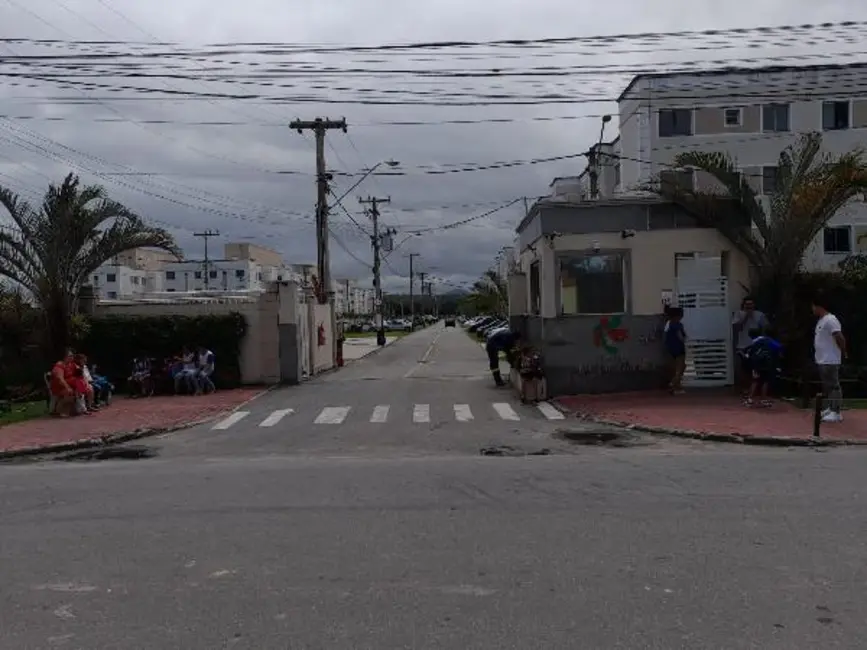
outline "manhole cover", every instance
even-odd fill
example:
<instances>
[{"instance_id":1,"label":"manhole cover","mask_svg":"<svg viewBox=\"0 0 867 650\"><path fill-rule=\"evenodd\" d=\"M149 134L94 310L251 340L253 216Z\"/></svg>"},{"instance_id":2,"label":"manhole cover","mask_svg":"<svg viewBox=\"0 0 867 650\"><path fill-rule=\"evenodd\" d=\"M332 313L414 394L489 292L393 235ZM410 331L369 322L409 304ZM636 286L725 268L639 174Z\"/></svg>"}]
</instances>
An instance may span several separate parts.
<instances>
[{"instance_id":1,"label":"manhole cover","mask_svg":"<svg viewBox=\"0 0 867 650\"><path fill-rule=\"evenodd\" d=\"M574 444L589 446L628 447L650 444L652 443L648 440L631 433L612 431L589 431L567 430L559 430L556 435L562 439Z\"/></svg>"},{"instance_id":2,"label":"manhole cover","mask_svg":"<svg viewBox=\"0 0 867 650\"><path fill-rule=\"evenodd\" d=\"M151 448L143 446L132 446L130 447L109 447L86 450L62 454L55 459L59 461L78 462L112 460L138 460L151 458L156 456L156 452Z\"/></svg>"}]
</instances>

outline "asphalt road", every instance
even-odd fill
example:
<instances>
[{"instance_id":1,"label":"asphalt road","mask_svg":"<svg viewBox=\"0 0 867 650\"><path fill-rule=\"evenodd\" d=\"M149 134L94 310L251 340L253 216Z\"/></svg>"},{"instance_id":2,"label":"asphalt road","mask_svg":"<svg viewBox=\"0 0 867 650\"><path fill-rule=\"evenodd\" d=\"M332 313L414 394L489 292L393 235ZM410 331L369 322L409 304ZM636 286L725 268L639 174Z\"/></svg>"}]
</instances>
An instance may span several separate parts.
<instances>
[{"instance_id":1,"label":"asphalt road","mask_svg":"<svg viewBox=\"0 0 867 650\"><path fill-rule=\"evenodd\" d=\"M430 331L409 338L369 359L312 384L270 395L239 423L223 430L201 429L146 444L156 456L143 460L75 462L53 459L0 466L0 647L4 649L373 649L762 649L863 648L867 630L865 517L862 510L867 456L860 450L769 449L640 438L625 448L589 447L551 441L552 456L479 457L478 441L540 445L561 425L529 410L503 430L482 404L506 398L475 377L485 360L459 332L439 335L440 352L417 364L438 332ZM372 428L366 406L388 403L398 412L411 414L425 387L436 386L443 403L430 397L430 424L389 416L383 428ZM286 407L294 390L296 414L278 427L258 427L255 417ZM351 406L343 424L313 424L323 407ZM473 405L474 421L448 421L446 403ZM433 360L455 377L438 381Z\"/></svg>"}]
</instances>

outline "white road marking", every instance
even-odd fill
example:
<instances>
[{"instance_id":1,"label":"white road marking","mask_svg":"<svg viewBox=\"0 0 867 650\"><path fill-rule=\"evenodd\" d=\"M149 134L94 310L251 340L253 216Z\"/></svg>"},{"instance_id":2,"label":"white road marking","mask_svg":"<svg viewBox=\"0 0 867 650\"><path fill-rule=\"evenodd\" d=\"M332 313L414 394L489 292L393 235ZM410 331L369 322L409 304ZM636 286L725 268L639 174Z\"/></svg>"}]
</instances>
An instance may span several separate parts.
<instances>
[{"instance_id":1,"label":"white road marking","mask_svg":"<svg viewBox=\"0 0 867 650\"><path fill-rule=\"evenodd\" d=\"M413 411L413 421L416 423L421 423L430 422L430 404L415 404Z\"/></svg>"},{"instance_id":2,"label":"white road marking","mask_svg":"<svg viewBox=\"0 0 867 650\"><path fill-rule=\"evenodd\" d=\"M564 414L548 402L541 402L537 405L537 409L549 420L560 420L565 419Z\"/></svg>"},{"instance_id":3,"label":"white road marking","mask_svg":"<svg viewBox=\"0 0 867 650\"><path fill-rule=\"evenodd\" d=\"M509 403L494 403L493 407L502 420L518 421L520 418Z\"/></svg>"},{"instance_id":4,"label":"white road marking","mask_svg":"<svg viewBox=\"0 0 867 650\"><path fill-rule=\"evenodd\" d=\"M246 417L251 412L247 411L236 411L212 427L213 430L226 430Z\"/></svg>"},{"instance_id":5,"label":"white road marking","mask_svg":"<svg viewBox=\"0 0 867 650\"><path fill-rule=\"evenodd\" d=\"M290 408L288 409L282 409L274 411L259 424L260 427L272 427L278 424L286 416L295 412Z\"/></svg>"},{"instance_id":6,"label":"white road marking","mask_svg":"<svg viewBox=\"0 0 867 650\"><path fill-rule=\"evenodd\" d=\"M347 416L351 407L341 406L343 407L327 407L322 410L315 420L315 424L341 424Z\"/></svg>"},{"instance_id":7,"label":"white road marking","mask_svg":"<svg viewBox=\"0 0 867 650\"><path fill-rule=\"evenodd\" d=\"M390 408L390 405L378 405L374 407L370 420L371 423L385 423L387 420Z\"/></svg>"},{"instance_id":8,"label":"white road marking","mask_svg":"<svg viewBox=\"0 0 867 650\"><path fill-rule=\"evenodd\" d=\"M466 404L454 404L454 411L456 420L462 422L467 422L473 420L473 415L471 411L470 406Z\"/></svg>"}]
</instances>

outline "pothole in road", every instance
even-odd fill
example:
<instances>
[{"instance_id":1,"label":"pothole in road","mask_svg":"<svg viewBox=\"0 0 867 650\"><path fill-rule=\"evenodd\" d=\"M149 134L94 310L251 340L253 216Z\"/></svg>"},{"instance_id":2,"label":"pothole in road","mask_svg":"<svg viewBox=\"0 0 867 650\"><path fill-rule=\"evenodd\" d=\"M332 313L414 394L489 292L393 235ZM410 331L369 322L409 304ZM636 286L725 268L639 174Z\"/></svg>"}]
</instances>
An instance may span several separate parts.
<instances>
[{"instance_id":1,"label":"pothole in road","mask_svg":"<svg viewBox=\"0 0 867 650\"><path fill-rule=\"evenodd\" d=\"M53 459L57 461L76 462L85 462L111 460L141 460L155 457L157 454L153 448L145 446L126 446L122 447L109 447L90 449L62 454Z\"/></svg>"},{"instance_id":2,"label":"pothole in road","mask_svg":"<svg viewBox=\"0 0 867 650\"><path fill-rule=\"evenodd\" d=\"M555 437L573 444L585 446L600 446L616 448L625 448L655 444L649 437L627 432L608 430L591 431L583 430L559 429L554 433Z\"/></svg>"}]
</instances>

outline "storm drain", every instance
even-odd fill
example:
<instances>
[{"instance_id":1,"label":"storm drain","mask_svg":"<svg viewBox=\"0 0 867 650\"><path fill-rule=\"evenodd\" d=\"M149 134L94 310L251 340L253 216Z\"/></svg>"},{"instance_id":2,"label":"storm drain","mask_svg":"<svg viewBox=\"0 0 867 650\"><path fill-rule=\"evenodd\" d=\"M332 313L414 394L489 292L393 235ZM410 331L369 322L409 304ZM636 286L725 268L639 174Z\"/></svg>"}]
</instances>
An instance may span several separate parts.
<instances>
[{"instance_id":1,"label":"storm drain","mask_svg":"<svg viewBox=\"0 0 867 650\"><path fill-rule=\"evenodd\" d=\"M479 453L484 456L516 457L533 456L545 456L550 455L552 451L546 448L530 451L507 445L500 445L481 448Z\"/></svg>"},{"instance_id":2,"label":"storm drain","mask_svg":"<svg viewBox=\"0 0 867 650\"><path fill-rule=\"evenodd\" d=\"M642 436L632 433L609 430L594 431L561 429L556 432L555 436L572 444L587 446L600 446L618 448L624 448L654 444L647 436Z\"/></svg>"},{"instance_id":3,"label":"storm drain","mask_svg":"<svg viewBox=\"0 0 867 650\"><path fill-rule=\"evenodd\" d=\"M68 453L57 456L55 460L59 461L76 462L85 462L111 460L140 460L156 457L156 451L149 447L143 446L126 446L124 447L107 447L94 449L90 449Z\"/></svg>"}]
</instances>

